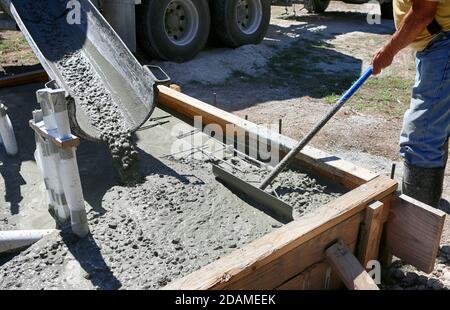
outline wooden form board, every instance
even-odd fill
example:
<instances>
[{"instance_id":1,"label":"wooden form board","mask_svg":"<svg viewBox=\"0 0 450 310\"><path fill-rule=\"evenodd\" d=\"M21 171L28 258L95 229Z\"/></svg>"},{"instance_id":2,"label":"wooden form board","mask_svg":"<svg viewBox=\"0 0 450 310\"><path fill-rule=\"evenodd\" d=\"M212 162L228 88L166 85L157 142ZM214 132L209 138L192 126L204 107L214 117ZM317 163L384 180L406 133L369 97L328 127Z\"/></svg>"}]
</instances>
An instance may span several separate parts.
<instances>
[{"instance_id":1,"label":"wooden form board","mask_svg":"<svg viewBox=\"0 0 450 310\"><path fill-rule=\"evenodd\" d=\"M48 132L45 127L45 125L43 121L36 123L32 120L30 120L29 123L30 127L39 135L47 139L55 145L60 148L66 148L77 147L80 143L80 139L74 135L73 134L71 138L65 140L61 140L60 138L55 137Z\"/></svg>"},{"instance_id":2,"label":"wooden form board","mask_svg":"<svg viewBox=\"0 0 450 310\"><path fill-rule=\"evenodd\" d=\"M158 104L163 107L173 110L187 117L192 119L196 116L201 116L204 125L213 124L218 124L227 135L233 135L255 137L263 141L273 142L278 145L281 152L285 154L289 152L297 143L297 141L273 131L269 131L263 127L243 119L239 117L165 86L158 86L159 93L158 98ZM318 172L326 177L336 181L351 189L355 188L375 178L377 174L310 146L306 146L297 158L309 166L313 167Z\"/></svg>"},{"instance_id":3,"label":"wooden form board","mask_svg":"<svg viewBox=\"0 0 450 310\"><path fill-rule=\"evenodd\" d=\"M342 280L347 288L351 290L379 290L378 286L353 254L353 251L349 249L343 241L339 239L339 241L327 249L325 252L326 257L333 269L339 276Z\"/></svg>"},{"instance_id":4,"label":"wooden form board","mask_svg":"<svg viewBox=\"0 0 450 310\"><path fill-rule=\"evenodd\" d=\"M391 206L389 217L385 229L385 245L390 253L400 258L406 263L410 264L427 273L432 273L438 251L446 214L439 210L431 207L405 195L394 196Z\"/></svg>"},{"instance_id":5,"label":"wooden form board","mask_svg":"<svg viewBox=\"0 0 450 310\"><path fill-rule=\"evenodd\" d=\"M0 78L0 88L11 87L27 84L41 82L47 82L49 79L47 73L43 70L36 70L38 71L34 71L10 76L7 76Z\"/></svg>"},{"instance_id":6,"label":"wooden form board","mask_svg":"<svg viewBox=\"0 0 450 310\"><path fill-rule=\"evenodd\" d=\"M293 249L279 257L258 268L256 272L252 272L242 278L224 283L216 288L231 290L242 290L249 289L256 290L277 289L283 286L293 278L304 273L305 269L309 268L311 265L319 263L325 260L324 254L326 249L340 238L346 242L350 248L354 249L356 245L359 228L362 219L361 214L357 214L335 226ZM334 281L332 285L327 277L331 277L331 275L323 274L320 278L324 279L319 289L329 288L337 289L340 285L340 281Z\"/></svg>"},{"instance_id":7,"label":"wooden form board","mask_svg":"<svg viewBox=\"0 0 450 310\"><path fill-rule=\"evenodd\" d=\"M289 280L280 286L275 289L279 290L319 290L337 288L341 288L341 282L337 275L333 273L329 264L322 260L321 262L314 264L303 271L303 272Z\"/></svg>"},{"instance_id":8,"label":"wooden form board","mask_svg":"<svg viewBox=\"0 0 450 310\"><path fill-rule=\"evenodd\" d=\"M402 200L392 200L392 193L378 198L383 206L375 204L370 207L366 213L361 237L361 241L358 245L358 254L363 263L377 257L381 242L383 247L381 252L385 254L391 251L404 260L425 271L429 271L433 265L442 230L443 214L436 213L434 209L424 208L415 202ZM220 264L224 264L222 269L214 264L208 267L205 275L196 273L172 284L169 288L217 288L232 287L234 281L242 283L246 273L253 273L250 268L256 268L258 275L260 264L265 265L267 261L276 261L292 249L300 246L297 242L303 243L305 236L318 231L305 224L305 230L292 230L293 235L288 236L291 240L283 240L290 246L283 246L279 244L280 248L272 248L275 254L269 255L270 259L265 256L267 252L256 251L260 248L266 249L271 237L283 239L280 235L270 235L249 245L248 250L256 252L254 256L241 252L249 267L245 267L245 262L236 267L237 263L230 259L220 260ZM255 137L268 141L275 141L282 153L287 153L295 145L296 141L275 132L261 130L262 127L215 107L164 86L158 86L159 92L158 102L160 106L175 111L188 118L192 119L196 116L201 116L203 125L215 124L220 126L228 135L227 126L232 126L231 135L237 135ZM377 174L317 149L308 146L297 157L297 163L301 163L328 178L336 181L350 189L355 188L379 177ZM305 282L305 274L299 273L278 288L291 287L301 283L310 287L316 287ZM412 221L421 227L423 234L419 239L426 246L413 250L415 241L413 237L417 230L408 221ZM312 274L320 274L319 278L323 277L325 268L319 267L315 268L309 267ZM309 220L325 231L331 227L315 219ZM398 217L399 209L409 209L404 215ZM288 228L283 227L288 235L291 231L292 227L287 224ZM414 220L418 214L423 214L422 220ZM322 266L323 262L318 262L316 266ZM357 209L367 207L359 205ZM297 232L298 239L293 238ZM337 222L345 220L341 217ZM379 238L382 232L384 238ZM373 203L376 199L366 203ZM315 285L321 281L314 281ZM351 191L348 195L355 194ZM224 272L217 278L221 271Z\"/></svg>"},{"instance_id":9,"label":"wooden form board","mask_svg":"<svg viewBox=\"0 0 450 310\"><path fill-rule=\"evenodd\" d=\"M319 209L313 214L307 215L276 230L221 259L165 287L169 289L272 289L282 286L286 282L302 273L305 269L314 264L322 262L325 248L331 245L339 238L343 238L351 246L355 246L359 228L365 208L373 201L379 200L391 195L397 189L397 182L383 176L379 176L371 181L340 197ZM299 257L304 257L303 266Z\"/></svg>"}]
</instances>

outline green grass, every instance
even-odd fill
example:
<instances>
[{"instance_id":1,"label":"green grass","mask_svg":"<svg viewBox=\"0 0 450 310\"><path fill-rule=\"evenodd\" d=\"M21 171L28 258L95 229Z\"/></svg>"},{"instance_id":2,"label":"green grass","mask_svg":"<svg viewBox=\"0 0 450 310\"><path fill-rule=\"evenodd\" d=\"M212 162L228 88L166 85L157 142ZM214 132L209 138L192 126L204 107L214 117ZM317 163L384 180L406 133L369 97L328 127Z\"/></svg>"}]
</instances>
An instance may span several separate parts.
<instances>
[{"instance_id":1,"label":"green grass","mask_svg":"<svg viewBox=\"0 0 450 310\"><path fill-rule=\"evenodd\" d=\"M18 52L26 48L28 48L28 44L26 40L23 36L18 36L20 37L12 38L6 38L6 39L2 37L0 40L0 52Z\"/></svg>"},{"instance_id":2,"label":"green grass","mask_svg":"<svg viewBox=\"0 0 450 310\"><path fill-rule=\"evenodd\" d=\"M348 103L353 109L360 111L365 111L369 110L379 112L388 116L401 117L409 105L412 85L414 81L392 76L386 76L388 77L371 78L367 81L360 91L356 93ZM333 94L324 98L327 103L333 103L338 99L338 95Z\"/></svg>"},{"instance_id":3,"label":"green grass","mask_svg":"<svg viewBox=\"0 0 450 310\"><path fill-rule=\"evenodd\" d=\"M15 32L9 31L0 33L0 61L2 64L9 63L11 64L14 63L18 65L31 64L37 63L37 60L29 46L24 36L19 32Z\"/></svg>"},{"instance_id":4,"label":"green grass","mask_svg":"<svg viewBox=\"0 0 450 310\"><path fill-rule=\"evenodd\" d=\"M270 73L271 83L276 84L296 83L305 90L305 94L316 98L320 98L331 104L336 102L341 94L357 79L359 72L354 72L350 74L332 74L321 69L321 65L326 64L332 66L338 66L345 62L350 63L358 60L334 50L335 46L323 40L315 41L302 39L294 43L288 48L281 51L270 59L268 66ZM370 78L366 83L353 97L348 104L354 109L360 111L375 111L389 116L400 117L409 106L411 89L413 80L393 76L377 77ZM253 78L242 73L235 73L249 80Z\"/></svg>"}]
</instances>

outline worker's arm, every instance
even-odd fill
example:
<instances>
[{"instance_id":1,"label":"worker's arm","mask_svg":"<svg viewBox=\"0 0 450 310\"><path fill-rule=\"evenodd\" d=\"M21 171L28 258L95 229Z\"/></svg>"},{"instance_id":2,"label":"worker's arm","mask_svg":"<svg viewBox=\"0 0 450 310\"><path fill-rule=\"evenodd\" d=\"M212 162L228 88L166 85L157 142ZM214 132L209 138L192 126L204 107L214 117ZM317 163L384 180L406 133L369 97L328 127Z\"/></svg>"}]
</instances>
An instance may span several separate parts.
<instances>
[{"instance_id":1,"label":"worker's arm","mask_svg":"<svg viewBox=\"0 0 450 310\"><path fill-rule=\"evenodd\" d=\"M399 28L387 43L378 51L374 54L372 62L374 76L375 75L379 74L383 69L391 65L393 59L398 52L413 42L426 28L432 21L436 13L438 1L422 0L411 0L412 4L411 8L404 18Z\"/></svg>"}]
</instances>

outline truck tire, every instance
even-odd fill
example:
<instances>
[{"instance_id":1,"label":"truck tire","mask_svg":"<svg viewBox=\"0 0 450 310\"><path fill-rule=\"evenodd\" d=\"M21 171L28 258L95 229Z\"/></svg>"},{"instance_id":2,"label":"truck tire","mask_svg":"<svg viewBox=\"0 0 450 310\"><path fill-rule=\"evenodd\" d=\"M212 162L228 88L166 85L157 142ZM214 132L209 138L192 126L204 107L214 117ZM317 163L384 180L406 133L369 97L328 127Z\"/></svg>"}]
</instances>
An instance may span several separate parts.
<instances>
[{"instance_id":1,"label":"truck tire","mask_svg":"<svg viewBox=\"0 0 450 310\"><path fill-rule=\"evenodd\" d=\"M152 56L159 59L180 62L188 60L192 58L200 52L205 46L208 39L211 25L209 6L207 0L143 0L141 5L137 7L137 30L138 40L143 49Z\"/></svg>"},{"instance_id":2,"label":"truck tire","mask_svg":"<svg viewBox=\"0 0 450 310\"><path fill-rule=\"evenodd\" d=\"M394 20L393 9L393 5L392 1L387 0L383 0L380 2L381 16L382 18Z\"/></svg>"},{"instance_id":3,"label":"truck tire","mask_svg":"<svg viewBox=\"0 0 450 310\"><path fill-rule=\"evenodd\" d=\"M323 13L328 7L330 3L330 0L305 0L304 5L306 9L309 13Z\"/></svg>"},{"instance_id":4,"label":"truck tire","mask_svg":"<svg viewBox=\"0 0 450 310\"><path fill-rule=\"evenodd\" d=\"M229 47L238 47L247 44L257 44L261 42L266 34L270 22L271 8L271 0L214 0L212 3L212 22L215 35L223 44Z\"/></svg>"}]
</instances>

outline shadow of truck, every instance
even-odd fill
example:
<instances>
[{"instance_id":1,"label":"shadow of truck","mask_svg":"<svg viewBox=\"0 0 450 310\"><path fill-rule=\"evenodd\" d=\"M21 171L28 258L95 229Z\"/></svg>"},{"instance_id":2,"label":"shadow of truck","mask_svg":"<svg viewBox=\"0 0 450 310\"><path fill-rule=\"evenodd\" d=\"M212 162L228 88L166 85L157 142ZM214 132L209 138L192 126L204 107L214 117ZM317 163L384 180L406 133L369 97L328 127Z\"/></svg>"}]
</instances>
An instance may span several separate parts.
<instances>
[{"instance_id":1,"label":"shadow of truck","mask_svg":"<svg viewBox=\"0 0 450 310\"><path fill-rule=\"evenodd\" d=\"M304 0L300 1L296 0L272 0L272 4L290 6L296 3L303 3L306 10L310 13L323 13L328 7L331 1L332 0ZM381 17L387 19L393 19L393 11L392 0L343 0L342 2L350 4L357 4L374 3L378 2L380 5Z\"/></svg>"}]
</instances>

